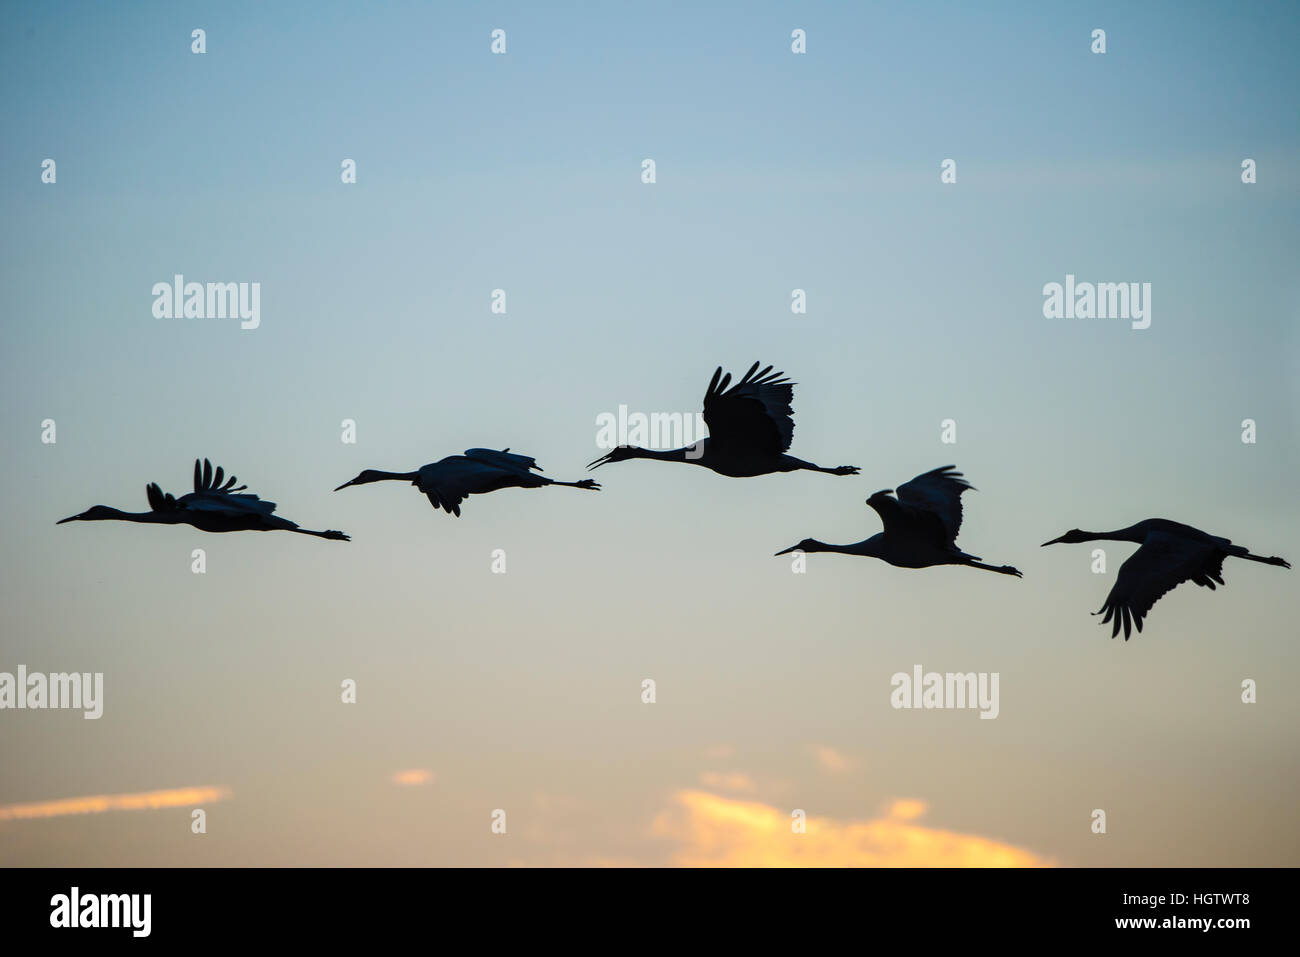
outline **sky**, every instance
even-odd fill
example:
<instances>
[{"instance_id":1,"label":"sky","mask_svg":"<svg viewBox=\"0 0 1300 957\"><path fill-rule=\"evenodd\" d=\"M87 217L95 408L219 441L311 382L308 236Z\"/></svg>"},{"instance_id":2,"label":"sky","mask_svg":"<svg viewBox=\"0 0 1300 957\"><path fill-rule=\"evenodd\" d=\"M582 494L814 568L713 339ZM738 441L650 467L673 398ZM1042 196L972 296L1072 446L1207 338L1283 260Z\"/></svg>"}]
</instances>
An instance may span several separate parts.
<instances>
[{"instance_id":1,"label":"sky","mask_svg":"<svg viewBox=\"0 0 1300 957\"><path fill-rule=\"evenodd\" d=\"M1107 572L1093 573L1092 545L1038 547L1072 527L1103 530L1164 516L1297 561L1300 164L1295 4L1085 4L32 4L0 12L0 249L7 308L0 329L1 442L9 506L0 513L0 672L103 672L103 717L67 710L0 710L0 863L8 865L456 865L1271 866L1300 864L1295 572L1230 559L1217 592L1186 584L1164 597L1128 643L1093 619L1131 546L1106 543ZM758 359L795 380L793 455L860 475L784 474L737 480L657 461L601 467L601 492L511 489L468 499L458 520L398 483L331 491L365 467L405 471L475 446L526 452L562 481L586 477L602 413L695 413L717 365L739 374ZM880 530L866 496L951 462L973 483L958 544L1024 579L955 567L907 570L848 555L772 556L805 537L853 543ZM57 521L97 504L144 511L147 482L180 495L205 455L306 528L346 530L349 544L295 535ZM1151 325L1044 317L1044 285L1081 281L1151 283ZM260 321L155 318L153 287L180 273L189 281L260 283ZM997 719L966 709L894 709L892 675L924 671L999 674Z\"/></svg>"}]
</instances>

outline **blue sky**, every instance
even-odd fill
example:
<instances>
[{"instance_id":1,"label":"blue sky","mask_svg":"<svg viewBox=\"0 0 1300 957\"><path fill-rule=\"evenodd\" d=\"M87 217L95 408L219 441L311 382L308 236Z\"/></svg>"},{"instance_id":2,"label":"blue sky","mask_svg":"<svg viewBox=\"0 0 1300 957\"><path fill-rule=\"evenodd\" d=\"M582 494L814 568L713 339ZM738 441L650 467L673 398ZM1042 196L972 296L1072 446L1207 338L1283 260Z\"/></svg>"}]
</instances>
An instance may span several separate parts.
<instances>
[{"instance_id":1,"label":"blue sky","mask_svg":"<svg viewBox=\"0 0 1300 957\"><path fill-rule=\"evenodd\" d=\"M179 809L0 824L0 859L16 863L456 863L687 862L694 828L654 828L668 808L708 809L693 793L818 814L849 830L900 800L924 802L926 824L1071 864L1296 864L1296 593L1287 571L1229 562L1221 593L1184 586L1157 605L1140 640L1113 643L1092 620L1128 547L1109 550L1110 574L1092 575L1087 547L1037 548L1069 527L1114 528L1154 515L1180 520L1296 560L1298 167L1294 4L861 4L129 5L86 3L4 10L0 160L6 319L0 330L6 476L16 506L0 514L0 669L105 671L106 716L2 712L0 804L195 785L230 788L201 839ZM795 379L795 456L863 468L855 479L796 473L741 481L644 461L600 469L602 493L510 490L470 500L457 521L399 485L329 491L367 466L404 471L472 446L512 447L571 481L593 457L600 412L696 411L715 365L741 372L758 358ZM838 556L813 556L805 576L771 554L805 537L854 542L879 529L865 496L952 461L972 480L961 544L1026 572L1022 582L955 568L912 572ZM96 503L143 510L146 482L184 492L194 456L210 456L306 527L348 530L350 545L293 537L53 522ZM1000 718L892 711L889 675L923 666L1002 673ZM179 273L192 280L261 282L262 326L152 318L150 287ZM1044 319L1041 289L1065 278L1153 284L1153 325ZM429 785L395 789L389 775L407 767L433 770ZM519 823L495 843L486 821L501 806ZM1086 827L1097 806L1120 822L1102 839ZM1261 680L1258 705L1238 702L1244 677ZM337 701L342 678L359 681L357 705ZM790 314L792 289L807 290L809 314ZM658 681L659 702L640 703L642 678ZM508 292L507 315L488 312L494 288ZM793 28L807 30L808 54L789 52ZM507 54L489 53L492 29L507 30ZM358 444L339 442L342 419L358 422ZM939 442L944 418L957 420L957 445ZM191 29L206 29L207 53L190 53ZM208 573L189 572L195 547L207 549ZM1243 418L1257 420L1258 443L1239 441ZM57 421L58 444L40 443L43 419ZM1092 29L1106 29L1107 53L1089 52ZM358 183L339 182L344 158L357 161ZM1257 160L1258 183L1240 183L1245 157ZM957 183L939 183L943 159L957 161ZM57 160L57 184L40 182L44 158ZM489 572L496 548L509 555L507 575ZM657 183L640 182L642 159L657 161Z\"/></svg>"}]
</instances>

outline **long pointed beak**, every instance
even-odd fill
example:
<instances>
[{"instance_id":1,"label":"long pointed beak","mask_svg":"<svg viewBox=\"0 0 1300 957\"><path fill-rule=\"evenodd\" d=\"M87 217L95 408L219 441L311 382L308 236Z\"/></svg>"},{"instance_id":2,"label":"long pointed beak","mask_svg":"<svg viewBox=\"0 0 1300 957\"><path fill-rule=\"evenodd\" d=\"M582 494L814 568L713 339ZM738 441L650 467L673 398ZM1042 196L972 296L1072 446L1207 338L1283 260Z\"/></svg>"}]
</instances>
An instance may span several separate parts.
<instances>
[{"instance_id":1,"label":"long pointed beak","mask_svg":"<svg viewBox=\"0 0 1300 957\"><path fill-rule=\"evenodd\" d=\"M592 461L586 466L587 470L593 470L599 466L607 463L609 456L606 454Z\"/></svg>"},{"instance_id":2,"label":"long pointed beak","mask_svg":"<svg viewBox=\"0 0 1300 957\"><path fill-rule=\"evenodd\" d=\"M1039 547L1046 547L1046 546L1063 542L1065 536L1061 536L1057 538L1044 543Z\"/></svg>"},{"instance_id":3,"label":"long pointed beak","mask_svg":"<svg viewBox=\"0 0 1300 957\"><path fill-rule=\"evenodd\" d=\"M351 480L346 482L334 489L335 492L355 484L355 480Z\"/></svg>"},{"instance_id":4,"label":"long pointed beak","mask_svg":"<svg viewBox=\"0 0 1300 957\"><path fill-rule=\"evenodd\" d=\"M75 515L58 521L56 524L62 524L76 520L79 516Z\"/></svg>"},{"instance_id":5,"label":"long pointed beak","mask_svg":"<svg viewBox=\"0 0 1300 957\"><path fill-rule=\"evenodd\" d=\"M800 546L796 545L774 553L774 557L786 554L792 552L800 550Z\"/></svg>"}]
</instances>

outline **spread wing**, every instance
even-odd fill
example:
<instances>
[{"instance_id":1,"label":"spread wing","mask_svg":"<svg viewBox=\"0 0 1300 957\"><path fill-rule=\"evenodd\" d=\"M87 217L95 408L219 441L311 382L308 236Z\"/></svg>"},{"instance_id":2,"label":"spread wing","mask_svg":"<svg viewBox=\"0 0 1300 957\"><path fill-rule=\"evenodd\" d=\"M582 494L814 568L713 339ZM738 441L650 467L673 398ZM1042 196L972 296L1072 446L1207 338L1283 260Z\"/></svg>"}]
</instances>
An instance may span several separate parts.
<instances>
[{"instance_id":1,"label":"spread wing","mask_svg":"<svg viewBox=\"0 0 1300 957\"><path fill-rule=\"evenodd\" d=\"M531 470L541 471L534 458L516 453L510 453L508 448L500 451L480 448L473 448L465 451L465 457L480 463L505 470L527 472Z\"/></svg>"},{"instance_id":2,"label":"spread wing","mask_svg":"<svg viewBox=\"0 0 1300 957\"><path fill-rule=\"evenodd\" d=\"M1141 632L1143 619L1158 600L1180 584L1189 580L1214 590L1216 582L1223 585L1222 566L1226 553L1213 541L1195 540L1155 531L1148 536L1141 547L1124 562L1102 608L1094 614L1105 614L1102 624L1113 621L1112 639L1123 625L1125 640L1129 639L1133 625Z\"/></svg>"},{"instance_id":3,"label":"spread wing","mask_svg":"<svg viewBox=\"0 0 1300 957\"><path fill-rule=\"evenodd\" d=\"M439 489L431 489L425 493L435 509L441 508L457 517L461 515L460 505L467 495L461 491L446 491Z\"/></svg>"},{"instance_id":4,"label":"spread wing","mask_svg":"<svg viewBox=\"0 0 1300 957\"><path fill-rule=\"evenodd\" d=\"M179 508L176 498L169 493L165 493L157 483L150 483L146 488L147 499L151 510L155 512L167 512L174 511Z\"/></svg>"},{"instance_id":5,"label":"spread wing","mask_svg":"<svg viewBox=\"0 0 1300 957\"><path fill-rule=\"evenodd\" d=\"M209 460L205 459L201 462L196 459L194 473L194 491L174 500L175 507L193 511L223 512L228 514L241 513L255 513L268 515L274 512L277 503L262 500L253 494L237 494L248 486L235 487L236 477L231 474L227 480L223 469L219 466L214 469Z\"/></svg>"},{"instance_id":6,"label":"spread wing","mask_svg":"<svg viewBox=\"0 0 1300 957\"><path fill-rule=\"evenodd\" d=\"M464 456L450 456L420 469L416 482L417 487L424 492L433 506L460 517L460 505L468 495L487 493L501 488L535 483L543 485L546 480L535 478L528 468L534 461L527 456L512 454L505 450L469 449Z\"/></svg>"},{"instance_id":7,"label":"spread wing","mask_svg":"<svg viewBox=\"0 0 1300 957\"><path fill-rule=\"evenodd\" d=\"M720 446L738 446L774 455L784 453L791 445L794 426L792 405L793 385L779 372L773 373L770 365L760 371L756 361L741 380L729 388L732 378L730 372L724 376L720 366L715 372L704 397L703 416L708 427L710 440Z\"/></svg>"},{"instance_id":8,"label":"spread wing","mask_svg":"<svg viewBox=\"0 0 1300 957\"><path fill-rule=\"evenodd\" d=\"M939 519L949 541L956 539L963 517L961 498L962 492L973 488L953 466L949 465L919 475L897 489L898 500L906 507L927 512Z\"/></svg>"}]
</instances>

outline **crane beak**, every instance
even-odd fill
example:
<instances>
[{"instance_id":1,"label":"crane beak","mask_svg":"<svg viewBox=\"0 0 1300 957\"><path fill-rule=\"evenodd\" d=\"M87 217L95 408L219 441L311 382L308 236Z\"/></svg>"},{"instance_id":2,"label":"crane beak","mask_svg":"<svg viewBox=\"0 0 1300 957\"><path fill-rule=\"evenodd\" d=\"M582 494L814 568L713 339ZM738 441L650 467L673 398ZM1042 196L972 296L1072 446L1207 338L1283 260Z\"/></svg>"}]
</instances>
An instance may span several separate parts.
<instances>
[{"instance_id":1,"label":"crane beak","mask_svg":"<svg viewBox=\"0 0 1300 957\"><path fill-rule=\"evenodd\" d=\"M1061 536L1057 538L1044 543L1039 547L1046 547L1046 546L1063 542L1065 536Z\"/></svg>"},{"instance_id":2,"label":"crane beak","mask_svg":"<svg viewBox=\"0 0 1300 957\"><path fill-rule=\"evenodd\" d=\"M788 553L800 550L800 546L796 545L774 553L774 557L780 556Z\"/></svg>"},{"instance_id":3,"label":"crane beak","mask_svg":"<svg viewBox=\"0 0 1300 957\"><path fill-rule=\"evenodd\" d=\"M62 524L76 520L80 518L80 515L74 515L67 518L58 521L56 524Z\"/></svg>"},{"instance_id":4,"label":"crane beak","mask_svg":"<svg viewBox=\"0 0 1300 957\"><path fill-rule=\"evenodd\" d=\"M355 484L355 479L344 483L333 490L337 491Z\"/></svg>"}]
</instances>

